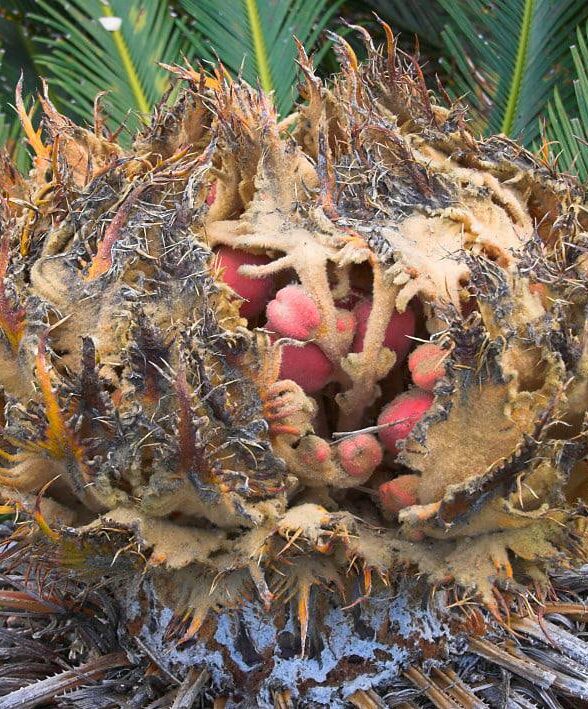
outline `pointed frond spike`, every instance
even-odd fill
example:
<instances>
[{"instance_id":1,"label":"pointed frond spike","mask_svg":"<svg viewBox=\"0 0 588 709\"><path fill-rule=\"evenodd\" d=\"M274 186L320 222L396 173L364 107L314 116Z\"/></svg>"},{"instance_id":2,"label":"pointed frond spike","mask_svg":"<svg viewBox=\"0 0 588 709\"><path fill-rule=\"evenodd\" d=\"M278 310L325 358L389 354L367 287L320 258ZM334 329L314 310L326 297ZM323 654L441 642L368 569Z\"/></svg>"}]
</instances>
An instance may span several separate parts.
<instances>
[{"instance_id":1,"label":"pointed frond spike","mask_svg":"<svg viewBox=\"0 0 588 709\"><path fill-rule=\"evenodd\" d=\"M33 518L41 531L46 537L52 541L58 541L61 535L50 527L41 510L41 504L44 493L57 478L55 478L46 483L36 496L35 501L35 507L33 513Z\"/></svg>"},{"instance_id":2,"label":"pointed frond spike","mask_svg":"<svg viewBox=\"0 0 588 709\"><path fill-rule=\"evenodd\" d=\"M365 564L363 573L364 583L364 590L365 596L370 596L372 589L372 569Z\"/></svg>"},{"instance_id":3,"label":"pointed frond spike","mask_svg":"<svg viewBox=\"0 0 588 709\"><path fill-rule=\"evenodd\" d=\"M122 238L124 227L128 220L131 212L142 195L148 188L148 184L141 184L132 190L120 204L116 213L105 230L99 243L95 254L88 268L86 279L89 281L95 280L106 273L112 268L113 262L113 249L117 241Z\"/></svg>"},{"instance_id":4,"label":"pointed frond spike","mask_svg":"<svg viewBox=\"0 0 588 709\"><path fill-rule=\"evenodd\" d=\"M392 29L389 24L384 21L377 15L375 15L383 29L386 37L386 51L387 65L391 78L394 78L396 74L396 39Z\"/></svg>"},{"instance_id":5,"label":"pointed frond spike","mask_svg":"<svg viewBox=\"0 0 588 709\"><path fill-rule=\"evenodd\" d=\"M28 141L35 153L37 159L36 162L40 167L44 161L48 162L50 155L50 148L43 143L41 136L42 132L40 128L36 130L33 126L31 119L31 115L26 110L22 96L23 82L22 74L16 86L15 99L17 113Z\"/></svg>"},{"instance_id":6,"label":"pointed frond spike","mask_svg":"<svg viewBox=\"0 0 588 709\"><path fill-rule=\"evenodd\" d=\"M301 578L298 586L297 609L298 620L300 625L301 645L301 657L305 656L309 622L309 607L310 593L313 582L306 578Z\"/></svg>"},{"instance_id":7,"label":"pointed frond spike","mask_svg":"<svg viewBox=\"0 0 588 709\"><path fill-rule=\"evenodd\" d=\"M160 61L159 66L182 79L183 80L188 81L198 86L202 85L206 88L218 91L221 89L221 82L218 78L214 78L203 72L196 71L186 59L186 66L184 67L162 63Z\"/></svg>"},{"instance_id":8,"label":"pointed frond spike","mask_svg":"<svg viewBox=\"0 0 588 709\"><path fill-rule=\"evenodd\" d=\"M47 365L46 334L39 339L36 361L37 379L46 408L46 415L48 424L47 431L47 436L52 452L58 457L64 456L65 450L65 444L68 438L66 425L57 396L53 389L50 372Z\"/></svg>"},{"instance_id":9,"label":"pointed frond spike","mask_svg":"<svg viewBox=\"0 0 588 709\"><path fill-rule=\"evenodd\" d=\"M179 645L193 640L198 634L208 614L208 608L201 611L195 611L187 616L191 618L187 628L178 642Z\"/></svg>"},{"instance_id":10,"label":"pointed frond spike","mask_svg":"<svg viewBox=\"0 0 588 709\"><path fill-rule=\"evenodd\" d=\"M46 347L47 335L46 333L39 338L37 354L35 360L36 366L37 380L43 399L47 424L45 439L37 444L38 448L47 450L56 460L62 460L70 456L75 460L86 482L90 481L84 458L84 448L79 443L75 434L68 426L56 392L53 387L51 374L47 365L47 354Z\"/></svg>"}]
</instances>

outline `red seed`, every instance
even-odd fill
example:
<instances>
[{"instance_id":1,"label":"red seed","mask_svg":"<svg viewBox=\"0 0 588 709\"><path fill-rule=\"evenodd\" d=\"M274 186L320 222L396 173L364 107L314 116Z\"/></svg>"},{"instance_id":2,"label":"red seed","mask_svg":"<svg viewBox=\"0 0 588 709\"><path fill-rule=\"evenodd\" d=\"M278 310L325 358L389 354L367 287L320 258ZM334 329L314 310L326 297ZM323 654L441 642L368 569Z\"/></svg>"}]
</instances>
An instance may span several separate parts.
<instances>
[{"instance_id":1,"label":"red seed","mask_svg":"<svg viewBox=\"0 0 588 709\"><path fill-rule=\"evenodd\" d=\"M394 514L398 514L400 510L418 503L418 490L420 479L418 475L401 475L394 479L381 484L378 490L380 501L384 509Z\"/></svg>"},{"instance_id":2,"label":"red seed","mask_svg":"<svg viewBox=\"0 0 588 709\"><path fill-rule=\"evenodd\" d=\"M256 279L242 275L237 271L241 265L264 265L270 262L269 257L249 253L244 251L222 246L215 250L217 262L222 271L221 279L245 300L240 307L240 315L247 318L254 317L262 312L271 297L274 286L273 277L267 277Z\"/></svg>"},{"instance_id":3,"label":"red seed","mask_svg":"<svg viewBox=\"0 0 588 709\"><path fill-rule=\"evenodd\" d=\"M268 303L266 311L267 317L267 328L281 335L300 340L306 340L311 338L321 322L320 312L312 297L299 285L290 285L279 290L272 301Z\"/></svg>"},{"instance_id":4,"label":"red seed","mask_svg":"<svg viewBox=\"0 0 588 709\"><path fill-rule=\"evenodd\" d=\"M338 444L337 449L340 463L343 469L352 477L364 478L372 473L375 469L382 461L383 456L381 447L377 440L373 435L367 434L360 434L344 440Z\"/></svg>"},{"instance_id":5,"label":"red seed","mask_svg":"<svg viewBox=\"0 0 588 709\"><path fill-rule=\"evenodd\" d=\"M384 407L378 418L378 426L387 426L379 430L378 434L381 441L388 451L394 454L398 453L397 443L407 437L417 423L425 414L430 407L434 398L431 393L418 389L415 389L400 395Z\"/></svg>"},{"instance_id":6,"label":"red seed","mask_svg":"<svg viewBox=\"0 0 588 709\"><path fill-rule=\"evenodd\" d=\"M408 359L408 366L412 376L413 382L420 388L428 391L432 391L436 383L445 376L446 371L444 361L447 353L434 343L424 343L416 348L410 355Z\"/></svg>"},{"instance_id":7,"label":"red seed","mask_svg":"<svg viewBox=\"0 0 588 709\"><path fill-rule=\"evenodd\" d=\"M319 468L328 461L331 456L331 447L325 440L317 436L311 435L303 438L301 443L297 449L298 456L302 462L312 468Z\"/></svg>"},{"instance_id":8,"label":"red seed","mask_svg":"<svg viewBox=\"0 0 588 709\"><path fill-rule=\"evenodd\" d=\"M309 343L301 347L290 345L282 345L282 358L280 372L280 378L293 380L307 393L314 393L319 391L329 382L334 370L333 365L320 348L315 343Z\"/></svg>"},{"instance_id":9,"label":"red seed","mask_svg":"<svg viewBox=\"0 0 588 709\"><path fill-rule=\"evenodd\" d=\"M402 313L394 312L390 320L386 330L383 345L397 354L397 366L404 360L411 346L410 337L414 335L415 329L415 312L409 307ZM372 307L372 299L366 299L355 305L354 312L357 323L357 328L352 347L352 352L362 352L368 320Z\"/></svg>"}]
</instances>

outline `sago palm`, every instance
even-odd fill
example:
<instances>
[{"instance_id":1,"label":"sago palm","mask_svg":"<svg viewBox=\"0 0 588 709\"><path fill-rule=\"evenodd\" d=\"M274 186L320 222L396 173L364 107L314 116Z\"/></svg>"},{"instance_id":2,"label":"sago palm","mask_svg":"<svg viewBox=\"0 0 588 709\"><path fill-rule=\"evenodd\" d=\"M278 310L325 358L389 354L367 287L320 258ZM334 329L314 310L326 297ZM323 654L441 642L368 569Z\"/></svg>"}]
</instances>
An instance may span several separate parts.
<instances>
[{"instance_id":1,"label":"sago palm","mask_svg":"<svg viewBox=\"0 0 588 709\"><path fill-rule=\"evenodd\" d=\"M170 15L161 3L39 2L35 21L53 32L38 42L50 49L37 58L51 81L38 92L40 125L18 86L14 101L33 160L26 177L2 153L0 179L0 523L1 547L0 707L385 707L575 707L588 700L587 565L588 220L586 190L574 177L558 172L550 132L565 137L559 163L582 169L580 122L587 109L585 32L580 26L577 49L556 55L578 74L574 92L541 87L550 123L543 129L524 78L540 3L523 3L503 29L517 35L516 53L480 73L484 91L469 83L470 115L459 79L432 93L413 50L403 51L389 25L379 23L382 47L359 24L328 34L341 68L335 77L321 79L303 46L318 40L327 5L244 1L223 20L222 8L186 0ZM476 42L461 46L451 21L468 22L478 30L505 6L481 4L475 17L454 5L427 13L466 62L478 61ZM570 2L563 23L573 29L582 16ZM494 129L516 129L536 152ZM349 18L362 23L366 16L348 4ZM294 28L300 42L284 44Z\"/></svg>"}]
</instances>

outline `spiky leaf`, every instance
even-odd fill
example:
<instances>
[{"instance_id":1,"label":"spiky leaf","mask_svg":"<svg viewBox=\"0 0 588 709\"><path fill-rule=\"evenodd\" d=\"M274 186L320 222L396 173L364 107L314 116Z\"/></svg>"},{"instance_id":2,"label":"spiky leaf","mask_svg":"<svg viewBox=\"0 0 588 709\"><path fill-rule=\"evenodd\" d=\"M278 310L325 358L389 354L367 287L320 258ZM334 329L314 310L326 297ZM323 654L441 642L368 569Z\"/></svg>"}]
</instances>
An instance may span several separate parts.
<instances>
[{"instance_id":1,"label":"spiky leaf","mask_svg":"<svg viewBox=\"0 0 588 709\"><path fill-rule=\"evenodd\" d=\"M588 181L588 22L583 31L578 27L577 34L577 44L571 48L571 52L577 77L574 82L574 87L576 106L572 107L572 111L568 111L557 88L555 88L553 99L548 108L549 125L548 136L557 142L560 153L559 158L559 166L577 174L583 182Z\"/></svg>"},{"instance_id":2,"label":"spiky leaf","mask_svg":"<svg viewBox=\"0 0 588 709\"><path fill-rule=\"evenodd\" d=\"M38 5L42 13L34 18L58 37L45 37L40 39L47 47L47 53L37 59L39 64L48 71L50 83L59 87L63 95L70 99L69 110L83 119L89 119L92 114L93 101L98 91L109 91L109 113L114 122L123 123L129 110L133 113L128 120L130 128L136 127L139 115L146 114L169 86L170 76L157 63L176 61L188 48L165 2L143 2L139 0L112 0L106 3L96 0L58 0L54 2L39 0Z\"/></svg>"},{"instance_id":3,"label":"spiky leaf","mask_svg":"<svg viewBox=\"0 0 588 709\"><path fill-rule=\"evenodd\" d=\"M421 44L425 42L431 49L438 49L442 46L441 33L448 19L448 15L439 2L409 3L402 0L366 0L360 4L370 6L384 20L388 22L396 33L402 32L408 35L411 40L413 35L417 35Z\"/></svg>"},{"instance_id":4,"label":"spiky leaf","mask_svg":"<svg viewBox=\"0 0 588 709\"><path fill-rule=\"evenodd\" d=\"M236 74L241 72L244 79L254 85L258 80L266 92L275 91L279 113L284 114L291 108L295 98L294 86L296 75L296 47L292 37L296 36L309 52L316 45L322 31L341 5L341 0L237 0L222 10L216 0L182 0L182 6L194 19L196 32L190 34L197 53L204 58L214 61L217 56L230 71Z\"/></svg>"},{"instance_id":5,"label":"spiky leaf","mask_svg":"<svg viewBox=\"0 0 588 709\"><path fill-rule=\"evenodd\" d=\"M530 145L539 135L539 127L537 117L544 111L555 85L564 83L562 93L566 97L565 81L570 75L572 61L568 49L571 37L578 24L588 18L588 5L582 0L498 0L491 4L483 0L438 0L452 19L442 34L448 55L455 63L455 93L465 94L481 116L487 133L504 132Z\"/></svg>"}]
</instances>

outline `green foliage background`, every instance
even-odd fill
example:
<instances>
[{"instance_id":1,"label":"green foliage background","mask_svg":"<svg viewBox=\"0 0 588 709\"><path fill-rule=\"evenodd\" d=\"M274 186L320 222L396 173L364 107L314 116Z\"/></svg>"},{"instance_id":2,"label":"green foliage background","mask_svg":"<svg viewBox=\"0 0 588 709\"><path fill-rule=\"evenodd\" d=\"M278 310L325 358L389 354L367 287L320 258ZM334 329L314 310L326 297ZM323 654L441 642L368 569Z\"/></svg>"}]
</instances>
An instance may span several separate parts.
<instances>
[{"instance_id":1,"label":"green foliage background","mask_svg":"<svg viewBox=\"0 0 588 709\"><path fill-rule=\"evenodd\" d=\"M297 97L296 49L291 36L295 35L314 56L320 73L327 76L338 68L327 38L326 30L344 34L361 57L363 49L358 33L348 25L360 25L368 29L377 42L384 38L375 14L391 25L405 51L417 55L432 88L438 75L451 95L471 105L470 123L476 134L506 133L532 149L547 149L558 166L588 181L588 1L579 0L223 0L0 0L0 140L21 169L28 169L28 154L13 107L15 86L22 72L28 107L34 109L41 78L47 79L51 97L60 110L78 121L91 122L95 95L104 90L111 130L124 123L123 141L129 141L151 108L170 88L170 74L159 65L189 62L206 66L221 61L229 72L274 92L281 115L289 113ZM106 27L120 17L120 28L114 32Z\"/></svg>"}]
</instances>

